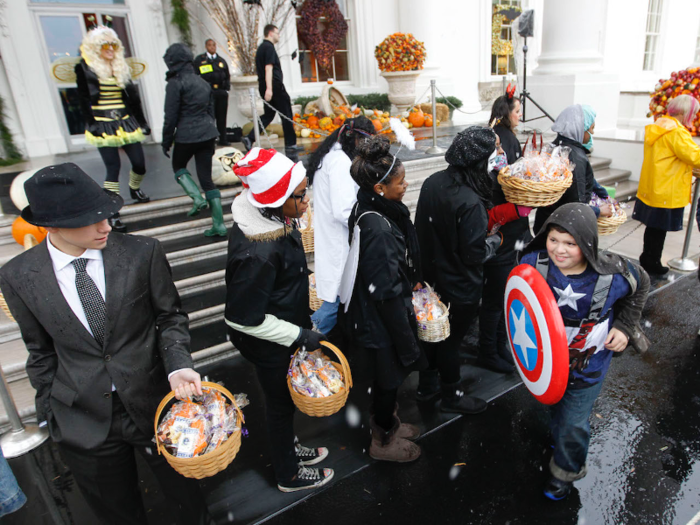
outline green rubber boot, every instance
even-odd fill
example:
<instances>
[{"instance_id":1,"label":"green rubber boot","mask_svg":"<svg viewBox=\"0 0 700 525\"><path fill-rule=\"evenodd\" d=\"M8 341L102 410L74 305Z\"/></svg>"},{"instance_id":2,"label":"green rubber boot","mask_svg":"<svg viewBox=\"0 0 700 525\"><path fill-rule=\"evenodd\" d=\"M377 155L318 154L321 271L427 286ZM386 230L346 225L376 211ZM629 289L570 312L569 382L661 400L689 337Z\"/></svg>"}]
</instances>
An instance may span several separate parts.
<instances>
[{"instance_id":1,"label":"green rubber boot","mask_svg":"<svg viewBox=\"0 0 700 525\"><path fill-rule=\"evenodd\" d=\"M182 187L185 192L193 201L193 208L188 212L188 216L194 216L199 214L201 210L206 208L208 205L206 200L202 196L198 187L191 177L190 172L186 169L180 169L175 174L175 178L178 184Z\"/></svg>"},{"instance_id":2,"label":"green rubber boot","mask_svg":"<svg viewBox=\"0 0 700 525\"><path fill-rule=\"evenodd\" d=\"M209 237L216 236L220 236L224 237L227 236L227 229L224 223L220 191L218 189L214 190L206 191L205 195L211 209L212 215L212 221L213 225L212 228L205 231L204 235Z\"/></svg>"}]
</instances>

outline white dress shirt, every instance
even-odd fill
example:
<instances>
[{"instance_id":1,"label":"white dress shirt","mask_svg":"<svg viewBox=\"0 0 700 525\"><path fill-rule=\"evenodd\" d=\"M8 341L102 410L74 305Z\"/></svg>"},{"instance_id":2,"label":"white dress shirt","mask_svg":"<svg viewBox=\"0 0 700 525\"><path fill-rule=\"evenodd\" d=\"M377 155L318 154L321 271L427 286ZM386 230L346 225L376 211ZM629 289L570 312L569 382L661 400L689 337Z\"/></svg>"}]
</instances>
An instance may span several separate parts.
<instances>
[{"instance_id":1,"label":"white dress shirt","mask_svg":"<svg viewBox=\"0 0 700 525\"><path fill-rule=\"evenodd\" d=\"M348 238L349 234L348 223L349 216L356 201L359 187L352 178L350 174L351 161L337 142L323 158L321 168L315 173L313 182L314 216L315 274L317 296L324 301L336 302L341 279L349 250Z\"/></svg>"},{"instance_id":2,"label":"white dress shirt","mask_svg":"<svg viewBox=\"0 0 700 525\"><path fill-rule=\"evenodd\" d=\"M217 58L217 54L216 53L214 54L213 55L208 52L206 53L209 60L215 60Z\"/></svg>"}]
</instances>

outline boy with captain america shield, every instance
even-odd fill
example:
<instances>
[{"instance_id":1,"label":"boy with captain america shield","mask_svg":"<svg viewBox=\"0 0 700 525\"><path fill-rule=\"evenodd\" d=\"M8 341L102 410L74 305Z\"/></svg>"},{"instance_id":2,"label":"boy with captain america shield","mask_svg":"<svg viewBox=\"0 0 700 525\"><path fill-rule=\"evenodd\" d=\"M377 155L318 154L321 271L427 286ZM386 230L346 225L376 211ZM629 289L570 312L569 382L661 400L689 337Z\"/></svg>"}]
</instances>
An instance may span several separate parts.
<instances>
[{"instance_id":1,"label":"boy with captain america shield","mask_svg":"<svg viewBox=\"0 0 700 525\"><path fill-rule=\"evenodd\" d=\"M544 488L544 495L553 500L563 499L571 492L573 482L586 476L586 460L590 438L589 417L610 364L613 352L621 352L630 344L643 353L649 344L638 323L649 291L649 276L638 265L616 254L598 251L598 234L596 218L589 206L577 202L559 207L549 218L533 241L525 249L519 265L511 274L506 293L506 317L510 343L521 376L532 393L541 401L552 405L551 430L554 448L549 467L551 475ZM557 378L561 379L560 392L553 394ZM538 284L544 287L543 293L536 292Z\"/></svg>"}]
</instances>

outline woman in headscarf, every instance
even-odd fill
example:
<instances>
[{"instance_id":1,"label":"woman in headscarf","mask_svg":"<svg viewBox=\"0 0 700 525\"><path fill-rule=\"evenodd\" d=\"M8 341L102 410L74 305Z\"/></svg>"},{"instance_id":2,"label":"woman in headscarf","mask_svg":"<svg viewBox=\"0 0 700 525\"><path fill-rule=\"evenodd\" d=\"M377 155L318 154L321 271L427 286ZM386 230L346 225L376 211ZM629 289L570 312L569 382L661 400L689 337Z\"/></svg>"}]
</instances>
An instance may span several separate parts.
<instances>
[{"instance_id":1,"label":"woman in headscarf","mask_svg":"<svg viewBox=\"0 0 700 525\"><path fill-rule=\"evenodd\" d=\"M590 106L577 104L566 107L560 114L550 129L558 134L553 144L569 147L571 151L568 159L575 164L572 184L555 204L537 209L535 218L534 231L538 232L541 227L554 210L564 204L572 202L589 203L593 192L602 198L607 198L608 194L595 180L592 167L587 158L593 146L596 113ZM599 216L608 217L612 215L612 210L609 205L605 205L600 208L592 207L597 217Z\"/></svg>"},{"instance_id":2,"label":"woman in headscarf","mask_svg":"<svg viewBox=\"0 0 700 525\"><path fill-rule=\"evenodd\" d=\"M370 421L372 435L369 454L373 459L397 462L413 461L421 455L420 447L408 440L417 438L419 434L417 427L401 423L397 415L397 393L399 387L410 372L425 366L425 357L417 338L417 326L412 301L412 291L420 286L420 257L416 233L410 218L410 211L402 202L407 186L403 164L389 152L390 142L384 137L373 137L357 145L358 154L352 162L351 175L359 187L357 202L349 218L349 230L353 231L357 224L360 230L359 258L353 290L346 319L356 345L367 359L374 379L372 415Z\"/></svg>"},{"instance_id":3,"label":"woman in headscarf","mask_svg":"<svg viewBox=\"0 0 700 525\"><path fill-rule=\"evenodd\" d=\"M442 395L441 412L474 414L484 411L487 406L485 400L465 395L461 382L459 348L471 323L477 315L482 291L484 262L494 255L502 237L489 234L496 224L502 225L528 215L531 209L508 203L492 207L492 180L489 173L489 157L502 154L498 137L491 128L472 126L457 134L445 157L449 167L430 176L422 186L416 213L416 223L425 282L432 285L445 303L450 303L450 335L444 342L424 344L429 361L429 369L420 373L419 387L416 396L419 401L427 401Z\"/></svg>"},{"instance_id":4,"label":"woman in headscarf","mask_svg":"<svg viewBox=\"0 0 700 525\"><path fill-rule=\"evenodd\" d=\"M286 381L291 356L298 347L310 351L318 349L324 334L312 331L309 314L309 288L306 259L296 221L308 208L307 181L304 167L272 149L254 148L236 164L233 171L242 181L245 189L234 200L232 206L233 225L229 239L226 273L226 295L225 318L230 340L246 359L254 363L258 381L265 395L266 418L273 467L280 491L290 492L321 487L333 477L333 469L309 467L322 461L328 454L327 448L308 448L299 444L293 429L295 408Z\"/></svg>"},{"instance_id":5,"label":"woman in headscarf","mask_svg":"<svg viewBox=\"0 0 700 525\"><path fill-rule=\"evenodd\" d=\"M639 260L642 267L650 273L663 276L670 270L663 265L661 259L667 231L683 230L683 209L690 203L693 168L700 169L700 148L693 140L687 129L692 123L700 108L700 104L695 98L688 95L682 95L671 100L667 107L667 115L658 119L655 123L648 125L645 130L644 156L633 217L646 225L643 250Z\"/></svg>"},{"instance_id":6,"label":"woman in headscarf","mask_svg":"<svg viewBox=\"0 0 700 525\"><path fill-rule=\"evenodd\" d=\"M193 202L193 206L187 215L194 216L209 205L212 213L212 227L204 232L204 236L227 236L227 229L224 225L220 191L212 181L212 160L215 149L215 140L219 135L215 121L213 96L211 86L200 75L195 73L193 65L193 55L189 47L181 43L170 45L163 58L168 67L162 145L163 153L168 157L170 148L174 142L172 165L176 180ZM200 191L187 169L187 164L194 155L198 178L206 197L202 198Z\"/></svg>"},{"instance_id":7,"label":"woman in headscarf","mask_svg":"<svg viewBox=\"0 0 700 525\"><path fill-rule=\"evenodd\" d=\"M85 136L86 142L97 147L106 168L104 188L119 194L119 176L121 164L119 156L120 147L127 155L132 165L129 178L130 196L140 203L150 202L150 198L139 188L146 173L145 158L141 143L151 132L144 115L138 90L131 80L130 68L124 57L124 48L115 31L105 26L98 26L86 34L80 47L82 60L75 66L76 79L81 109L85 122ZM119 232L126 232L126 227L121 221L118 213L109 219L112 229Z\"/></svg>"},{"instance_id":8,"label":"woman in headscarf","mask_svg":"<svg viewBox=\"0 0 700 525\"><path fill-rule=\"evenodd\" d=\"M376 131L371 121L362 116L347 121L327 138L311 156L307 172L314 194L314 258L316 289L317 296L324 301L322 305L312 316L312 320L318 330L327 335L336 325L339 302L338 291L348 253L348 218L357 199L358 186L350 176L351 161L357 156L357 147L361 142L374 135Z\"/></svg>"}]
</instances>

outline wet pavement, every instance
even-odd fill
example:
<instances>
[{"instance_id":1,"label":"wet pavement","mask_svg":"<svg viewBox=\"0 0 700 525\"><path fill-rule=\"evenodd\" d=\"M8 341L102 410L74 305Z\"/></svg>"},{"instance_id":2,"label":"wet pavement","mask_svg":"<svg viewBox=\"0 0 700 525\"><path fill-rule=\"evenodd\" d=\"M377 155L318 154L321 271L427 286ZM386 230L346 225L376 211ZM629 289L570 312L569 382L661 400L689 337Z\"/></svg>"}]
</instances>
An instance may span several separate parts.
<instances>
[{"instance_id":1,"label":"wet pavement","mask_svg":"<svg viewBox=\"0 0 700 525\"><path fill-rule=\"evenodd\" d=\"M700 512L700 342L700 284L695 273L675 279L652 292L644 312L646 331L654 346L643 357L630 350L614 360L594 410L588 476L575 484L573 495L561 502L548 501L541 493L550 453L547 426L548 409L534 400L514 375L500 375L471 366L476 341L473 329L465 340L462 370L470 393L493 400L484 414L451 418L436 411L434 405L415 403L416 374L401 387L399 412L402 420L418 424L425 433L419 440L424 455L415 463L403 465L374 462L365 454L369 441L366 411L369 402L368 379L361 374L361 366L354 358L355 384L347 408L330 418L310 418L298 413L295 427L303 444L329 447L331 456L321 465L336 469L335 479L327 489L312 493L283 494L276 489L269 460L260 393L251 366L239 357L203 370L212 380L223 381L230 390L247 392L252 404L244 410L249 434L234 462L223 472L202 482L210 509L218 523L247 523L300 524L332 521L335 525L364 523L556 524L686 524ZM5 524L63 523L96 524L74 485L69 471L62 465L53 445L47 444L31 458L10 460L31 500L20 512L2 519ZM140 477L151 525L172 523L173 515L148 470Z\"/></svg>"}]
</instances>

